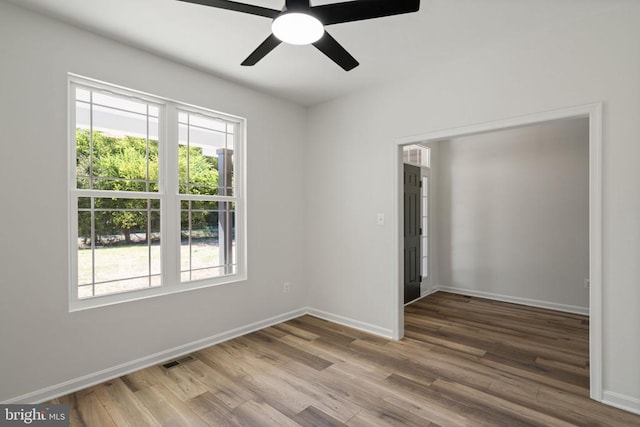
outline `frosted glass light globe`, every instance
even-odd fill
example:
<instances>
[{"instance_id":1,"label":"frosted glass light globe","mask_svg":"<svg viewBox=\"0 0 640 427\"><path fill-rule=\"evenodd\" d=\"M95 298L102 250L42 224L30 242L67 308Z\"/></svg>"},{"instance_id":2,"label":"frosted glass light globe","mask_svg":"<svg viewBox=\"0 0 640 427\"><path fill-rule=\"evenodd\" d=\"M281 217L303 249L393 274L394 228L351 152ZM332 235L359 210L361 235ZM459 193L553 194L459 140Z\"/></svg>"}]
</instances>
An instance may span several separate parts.
<instances>
[{"instance_id":1,"label":"frosted glass light globe","mask_svg":"<svg viewBox=\"0 0 640 427\"><path fill-rule=\"evenodd\" d=\"M275 36L282 41L289 44L300 45L304 45L313 43L321 38L324 33L324 29L322 23L317 19L310 15L302 13L285 13L276 18L272 24L272 31Z\"/></svg>"}]
</instances>

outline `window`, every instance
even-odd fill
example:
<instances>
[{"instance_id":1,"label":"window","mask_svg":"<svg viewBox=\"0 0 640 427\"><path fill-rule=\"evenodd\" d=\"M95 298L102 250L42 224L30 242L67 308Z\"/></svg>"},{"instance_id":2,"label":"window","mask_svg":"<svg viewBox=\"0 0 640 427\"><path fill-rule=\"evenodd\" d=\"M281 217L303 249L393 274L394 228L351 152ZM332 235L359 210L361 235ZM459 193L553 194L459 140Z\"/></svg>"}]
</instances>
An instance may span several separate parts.
<instances>
[{"instance_id":1,"label":"window","mask_svg":"<svg viewBox=\"0 0 640 427\"><path fill-rule=\"evenodd\" d=\"M246 263L243 186L244 166L243 156L245 123L243 119L70 75L70 198L71 238L70 247L70 309L80 309L246 279Z\"/></svg>"},{"instance_id":2,"label":"window","mask_svg":"<svg viewBox=\"0 0 640 427\"><path fill-rule=\"evenodd\" d=\"M409 145L403 147L403 159L404 163L413 164L419 166L430 167L430 148L419 145Z\"/></svg>"}]
</instances>

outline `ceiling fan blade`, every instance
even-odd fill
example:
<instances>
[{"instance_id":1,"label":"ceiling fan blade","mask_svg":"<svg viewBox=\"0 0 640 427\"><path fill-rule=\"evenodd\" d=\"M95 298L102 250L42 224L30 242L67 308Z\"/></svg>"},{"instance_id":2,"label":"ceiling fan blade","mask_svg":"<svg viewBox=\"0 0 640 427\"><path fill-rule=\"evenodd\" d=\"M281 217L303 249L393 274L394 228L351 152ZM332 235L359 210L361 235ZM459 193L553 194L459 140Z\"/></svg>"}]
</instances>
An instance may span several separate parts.
<instances>
[{"instance_id":1,"label":"ceiling fan blade","mask_svg":"<svg viewBox=\"0 0 640 427\"><path fill-rule=\"evenodd\" d=\"M356 21L395 15L419 11L420 0L360 0L358 1L350 1L339 3L320 5L311 7L312 14L320 20L325 25Z\"/></svg>"},{"instance_id":2,"label":"ceiling fan blade","mask_svg":"<svg viewBox=\"0 0 640 427\"><path fill-rule=\"evenodd\" d=\"M358 61L350 54L330 35L325 31L321 39L312 44L347 72L359 65Z\"/></svg>"},{"instance_id":3,"label":"ceiling fan blade","mask_svg":"<svg viewBox=\"0 0 640 427\"><path fill-rule=\"evenodd\" d=\"M224 0L177 0L184 2L202 5L229 10L246 13L270 18L274 18L279 15L282 11L237 2Z\"/></svg>"},{"instance_id":4,"label":"ceiling fan blade","mask_svg":"<svg viewBox=\"0 0 640 427\"><path fill-rule=\"evenodd\" d=\"M260 44L241 64L243 66L253 66L282 42L272 34Z\"/></svg>"}]
</instances>

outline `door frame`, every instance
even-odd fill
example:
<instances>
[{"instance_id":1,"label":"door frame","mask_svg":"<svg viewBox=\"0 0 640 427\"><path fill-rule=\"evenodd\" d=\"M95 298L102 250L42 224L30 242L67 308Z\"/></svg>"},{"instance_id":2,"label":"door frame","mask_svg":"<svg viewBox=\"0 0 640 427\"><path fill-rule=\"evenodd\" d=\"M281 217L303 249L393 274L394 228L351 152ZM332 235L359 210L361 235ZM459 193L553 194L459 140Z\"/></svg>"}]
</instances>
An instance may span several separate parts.
<instances>
[{"instance_id":1,"label":"door frame","mask_svg":"<svg viewBox=\"0 0 640 427\"><path fill-rule=\"evenodd\" d=\"M396 206L392 219L396 259L395 263L396 277L394 304L394 316L396 320L392 331L394 339L401 339L404 335L403 273L402 228L403 209L402 196L402 166L403 162L402 149L404 145L417 144L494 131L557 120L575 118L588 118L589 122L589 277L590 281L589 302L589 347L590 369L590 398L599 401L603 401L602 378L602 204L602 180L603 106L602 102L598 102L576 106L466 126L429 132L395 139L392 145L396 183L394 187Z\"/></svg>"}]
</instances>

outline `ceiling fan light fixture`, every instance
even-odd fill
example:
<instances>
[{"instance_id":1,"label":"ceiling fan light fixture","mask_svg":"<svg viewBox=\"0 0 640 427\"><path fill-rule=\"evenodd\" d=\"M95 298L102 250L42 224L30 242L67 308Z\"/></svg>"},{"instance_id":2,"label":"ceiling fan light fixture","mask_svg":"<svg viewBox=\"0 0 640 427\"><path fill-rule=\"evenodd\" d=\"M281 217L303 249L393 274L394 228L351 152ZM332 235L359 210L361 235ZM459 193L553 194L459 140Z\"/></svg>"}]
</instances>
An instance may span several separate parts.
<instances>
[{"instance_id":1,"label":"ceiling fan light fixture","mask_svg":"<svg viewBox=\"0 0 640 427\"><path fill-rule=\"evenodd\" d=\"M285 13L277 17L272 24L272 32L281 41L289 44L298 45L304 45L313 43L320 39L324 33L324 28L321 22L316 18L308 14L302 13Z\"/></svg>"}]
</instances>

